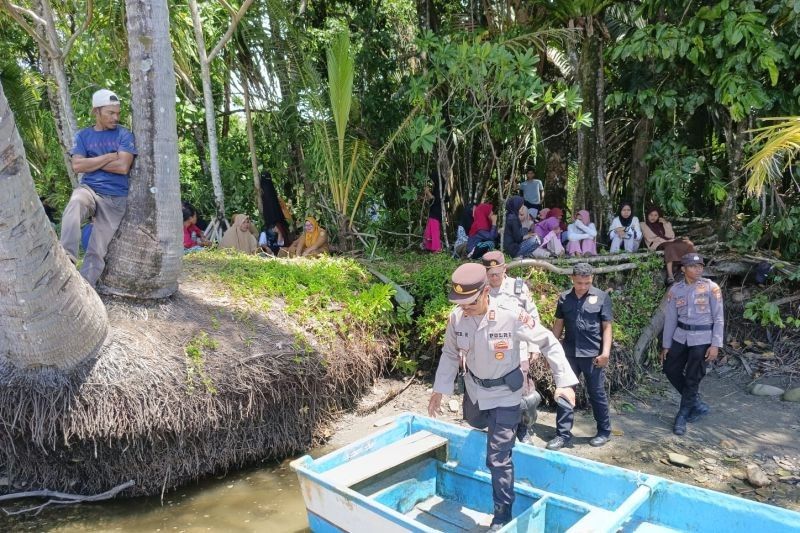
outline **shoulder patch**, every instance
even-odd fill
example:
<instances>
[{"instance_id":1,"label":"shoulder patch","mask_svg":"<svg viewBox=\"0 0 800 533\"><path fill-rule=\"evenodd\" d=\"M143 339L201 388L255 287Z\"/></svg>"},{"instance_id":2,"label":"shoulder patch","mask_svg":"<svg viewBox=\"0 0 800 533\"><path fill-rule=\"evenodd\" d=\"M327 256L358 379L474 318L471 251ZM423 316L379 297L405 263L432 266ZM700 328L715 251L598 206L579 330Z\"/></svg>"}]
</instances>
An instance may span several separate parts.
<instances>
[{"instance_id":1,"label":"shoulder patch","mask_svg":"<svg viewBox=\"0 0 800 533\"><path fill-rule=\"evenodd\" d=\"M716 300L722 300L722 296L720 287L715 284L714 284L711 291Z\"/></svg>"}]
</instances>

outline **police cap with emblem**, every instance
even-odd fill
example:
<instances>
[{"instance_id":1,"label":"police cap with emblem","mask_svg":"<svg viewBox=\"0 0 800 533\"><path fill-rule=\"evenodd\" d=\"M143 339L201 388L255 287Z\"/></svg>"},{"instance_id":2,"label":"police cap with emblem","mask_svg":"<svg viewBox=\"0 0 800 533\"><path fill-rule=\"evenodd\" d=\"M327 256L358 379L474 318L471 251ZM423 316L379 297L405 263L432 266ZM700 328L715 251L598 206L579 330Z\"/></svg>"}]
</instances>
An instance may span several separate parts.
<instances>
[{"instance_id":1,"label":"police cap with emblem","mask_svg":"<svg viewBox=\"0 0 800 533\"><path fill-rule=\"evenodd\" d=\"M704 261L702 257L698 254L694 252L688 253L682 256L681 261L681 265L684 266L700 265L704 265Z\"/></svg>"},{"instance_id":2,"label":"police cap with emblem","mask_svg":"<svg viewBox=\"0 0 800 533\"><path fill-rule=\"evenodd\" d=\"M487 282L486 268L482 265L477 263L467 263L458 267L453 273L451 277L452 285L448 298L450 302L457 304L469 304L476 300L481 293Z\"/></svg>"},{"instance_id":3,"label":"police cap with emblem","mask_svg":"<svg viewBox=\"0 0 800 533\"><path fill-rule=\"evenodd\" d=\"M504 254L500 251L490 251L485 253L482 257L482 262L484 267L488 269L489 268L504 266L505 264L505 259Z\"/></svg>"}]
</instances>

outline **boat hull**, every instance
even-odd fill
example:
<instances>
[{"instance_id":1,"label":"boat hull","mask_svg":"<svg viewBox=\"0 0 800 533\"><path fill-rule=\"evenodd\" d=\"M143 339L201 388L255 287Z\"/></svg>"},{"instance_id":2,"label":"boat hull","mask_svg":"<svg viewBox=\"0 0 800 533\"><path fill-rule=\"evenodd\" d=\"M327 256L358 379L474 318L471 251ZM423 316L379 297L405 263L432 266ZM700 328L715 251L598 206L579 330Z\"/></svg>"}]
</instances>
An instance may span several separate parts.
<instances>
[{"instance_id":1,"label":"boat hull","mask_svg":"<svg viewBox=\"0 0 800 533\"><path fill-rule=\"evenodd\" d=\"M292 462L292 468L297 472L312 531L421 531L484 531L492 513L491 477L485 465L486 433L407 413L376 433L315 460L305 456ZM649 533L675 531L746 533L765 530L771 533L800 532L800 513L556 452L518 443L514 448L515 484L514 519L502 531L529 532L608 532Z\"/></svg>"}]
</instances>

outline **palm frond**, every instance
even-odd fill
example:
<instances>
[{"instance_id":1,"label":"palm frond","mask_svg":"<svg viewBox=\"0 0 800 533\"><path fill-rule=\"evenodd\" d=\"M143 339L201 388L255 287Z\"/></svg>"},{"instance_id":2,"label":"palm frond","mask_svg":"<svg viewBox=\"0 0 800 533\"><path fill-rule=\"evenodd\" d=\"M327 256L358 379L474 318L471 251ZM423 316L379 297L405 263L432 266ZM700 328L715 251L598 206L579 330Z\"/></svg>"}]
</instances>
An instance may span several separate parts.
<instances>
[{"instance_id":1,"label":"palm frond","mask_svg":"<svg viewBox=\"0 0 800 533\"><path fill-rule=\"evenodd\" d=\"M760 195L767 184L779 178L781 174L792 162L800 152L800 117L776 117L763 120L775 123L752 131L757 134L751 144L762 147L747 162L743 168L750 174L746 183L746 192L750 195L755 196Z\"/></svg>"},{"instance_id":2,"label":"palm frond","mask_svg":"<svg viewBox=\"0 0 800 533\"><path fill-rule=\"evenodd\" d=\"M564 78L570 82L573 78L573 68L566 53L561 49L554 46L547 46L545 52L547 60L556 67Z\"/></svg>"}]
</instances>

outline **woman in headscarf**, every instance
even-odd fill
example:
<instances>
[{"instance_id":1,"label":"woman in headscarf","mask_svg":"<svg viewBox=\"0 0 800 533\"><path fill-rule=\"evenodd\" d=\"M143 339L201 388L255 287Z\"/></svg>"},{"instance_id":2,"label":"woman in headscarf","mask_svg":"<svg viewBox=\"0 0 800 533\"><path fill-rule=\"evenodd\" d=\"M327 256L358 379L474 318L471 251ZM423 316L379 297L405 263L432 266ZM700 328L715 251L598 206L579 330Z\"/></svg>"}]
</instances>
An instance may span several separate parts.
<instances>
[{"instance_id":1,"label":"woman in headscarf","mask_svg":"<svg viewBox=\"0 0 800 533\"><path fill-rule=\"evenodd\" d=\"M466 248L468 258L475 259L481 258L485 252L493 250L498 236L496 226L497 220L497 216L493 211L493 207L491 203L482 203L475 207L473 222L469 230L468 235L469 235Z\"/></svg>"},{"instance_id":2,"label":"woman in headscarf","mask_svg":"<svg viewBox=\"0 0 800 533\"><path fill-rule=\"evenodd\" d=\"M683 255L695 251L693 243L684 237L676 238L672 225L664 218L660 209L653 205L647 210L646 223L642 228L643 237L648 249L652 251L663 250L667 276L666 284L674 284L673 263L680 260Z\"/></svg>"},{"instance_id":3,"label":"woman in headscarf","mask_svg":"<svg viewBox=\"0 0 800 533\"><path fill-rule=\"evenodd\" d=\"M642 238L642 230L638 218L633 215L632 205L628 202L623 202L621 205L616 217L612 221L609 231L610 244L610 253L616 253L623 249L627 252L632 252L638 249Z\"/></svg>"},{"instance_id":4,"label":"woman in headscarf","mask_svg":"<svg viewBox=\"0 0 800 533\"><path fill-rule=\"evenodd\" d=\"M562 231L561 224L561 220L563 213L560 208L555 207L549 209L545 218L534 226L534 230L541 243L540 247L532 253L536 257L547 257L554 256L559 257L565 253L561 240L561 235Z\"/></svg>"},{"instance_id":5,"label":"woman in headscarf","mask_svg":"<svg viewBox=\"0 0 800 533\"><path fill-rule=\"evenodd\" d=\"M568 240L566 249L568 254L574 256L592 256L597 255L596 246L597 229L590 219L590 213L586 210L581 210L575 216L575 220L567 227L567 238Z\"/></svg>"},{"instance_id":6,"label":"woman in headscarf","mask_svg":"<svg viewBox=\"0 0 800 533\"><path fill-rule=\"evenodd\" d=\"M469 203L464 206L457 229L456 238L454 245L454 258L465 257L467 252L468 231L472 226L473 220L474 204Z\"/></svg>"},{"instance_id":7,"label":"woman in headscarf","mask_svg":"<svg viewBox=\"0 0 800 533\"><path fill-rule=\"evenodd\" d=\"M529 216L528 215L524 205L524 199L520 196L510 196L506 202L506 216L503 240L503 248L505 252L513 258L522 257L531 257L532 252L537 249L540 243L538 238L535 233L527 232L522 226L522 222L521 218Z\"/></svg>"},{"instance_id":8,"label":"woman in headscarf","mask_svg":"<svg viewBox=\"0 0 800 533\"><path fill-rule=\"evenodd\" d=\"M299 256L312 257L329 251L327 235L326 230L320 227L316 219L312 216L307 216L304 223L304 232L295 241L290 247L280 249L280 256L288 256L290 257Z\"/></svg>"},{"instance_id":9,"label":"woman in headscarf","mask_svg":"<svg viewBox=\"0 0 800 533\"><path fill-rule=\"evenodd\" d=\"M251 230L251 222L249 216L242 214L234 215L233 224L224 234L220 244L220 248L227 248L234 249L247 254L254 254L258 249L258 244L256 239Z\"/></svg>"}]
</instances>

